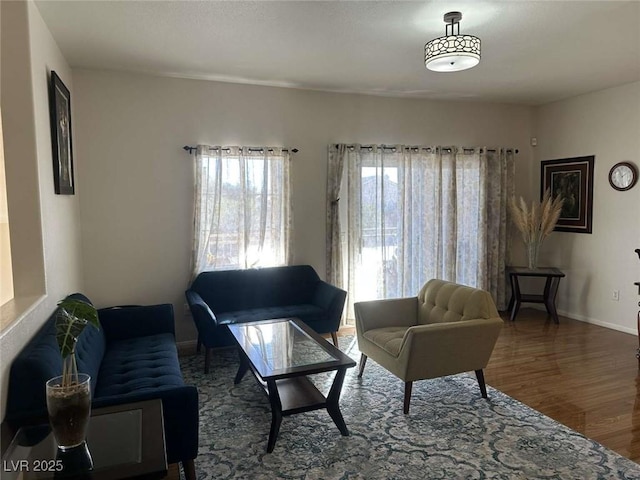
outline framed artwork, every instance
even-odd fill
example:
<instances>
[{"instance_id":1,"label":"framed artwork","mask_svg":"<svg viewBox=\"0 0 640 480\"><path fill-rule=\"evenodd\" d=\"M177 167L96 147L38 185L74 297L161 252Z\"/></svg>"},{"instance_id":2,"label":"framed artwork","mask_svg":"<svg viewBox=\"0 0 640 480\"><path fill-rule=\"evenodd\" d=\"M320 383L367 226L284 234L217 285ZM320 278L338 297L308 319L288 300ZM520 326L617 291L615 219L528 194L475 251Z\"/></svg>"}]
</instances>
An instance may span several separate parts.
<instances>
[{"instance_id":1,"label":"framed artwork","mask_svg":"<svg viewBox=\"0 0 640 480\"><path fill-rule=\"evenodd\" d=\"M560 217L554 230L559 231L592 234L593 185L594 156L541 161L541 197L548 188L553 197L561 196L564 200Z\"/></svg>"},{"instance_id":2,"label":"framed artwork","mask_svg":"<svg viewBox=\"0 0 640 480\"><path fill-rule=\"evenodd\" d=\"M71 117L70 92L56 73L51 70L50 87L50 115L53 155L54 185L56 194L74 194L75 188L74 180Z\"/></svg>"}]
</instances>

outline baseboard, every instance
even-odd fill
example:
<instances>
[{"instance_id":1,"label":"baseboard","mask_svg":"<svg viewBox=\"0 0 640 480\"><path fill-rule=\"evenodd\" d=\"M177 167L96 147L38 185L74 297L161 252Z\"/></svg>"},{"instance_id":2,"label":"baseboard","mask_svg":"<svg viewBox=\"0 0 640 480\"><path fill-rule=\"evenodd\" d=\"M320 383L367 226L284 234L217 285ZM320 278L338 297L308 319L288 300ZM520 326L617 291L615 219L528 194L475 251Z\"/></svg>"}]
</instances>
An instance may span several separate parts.
<instances>
[{"instance_id":1,"label":"baseboard","mask_svg":"<svg viewBox=\"0 0 640 480\"><path fill-rule=\"evenodd\" d=\"M196 353L197 341L195 340L191 340L187 341L184 341L176 343L178 354L180 356L184 356L193 355Z\"/></svg>"},{"instance_id":2,"label":"baseboard","mask_svg":"<svg viewBox=\"0 0 640 480\"><path fill-rule=\"evenodd\" d=\"M626 327L608 322L604 322L587 316L570 312L564 310L558 309L558 314L565 317L576 320L614 330L634 335L638 335L638 331L634 328ZM545 311L545 307L537 305L533 306L528 306L526 307L538 310Z\"/></svg>"},{"instance_id":3,"label":"baseboard","mask_svg":"<svg viewBox=\"0 0 640 480\"><path fill-rule=\"evenodd\" d=\"M578 320L583 322L592 324L630 334L637 335L638 333L637 329L633 328L626 327L608 322L605 322L582 315L568 312L562 310L558 310L558 313L563 316Z\"/></svg>"}]
</instances>

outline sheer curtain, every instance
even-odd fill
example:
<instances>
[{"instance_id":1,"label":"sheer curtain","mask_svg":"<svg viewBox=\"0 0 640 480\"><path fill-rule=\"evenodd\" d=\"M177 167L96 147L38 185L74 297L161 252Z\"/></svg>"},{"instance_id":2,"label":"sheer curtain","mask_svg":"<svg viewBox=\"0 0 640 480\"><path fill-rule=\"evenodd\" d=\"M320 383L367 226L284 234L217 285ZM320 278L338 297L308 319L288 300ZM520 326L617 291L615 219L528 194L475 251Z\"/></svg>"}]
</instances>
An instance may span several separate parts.
<instances>
[{"instance_id":1,"label":"sheer curtain","mask_svg":"<svg viewBox=\"0 0 640 480\"><path fill-rule=\"evenodd\" d=\"M342 183L340 196L347 199L346 208L342 208L342 223L348 235L340 247L345 248L343 288L349 291L347 317L353 319L353 302L373 298L389 298L416 295L420 287L430 278L440 278L489 290L501 309L505 303L506 212L513 175L513 153L504 149L489 151L485 148L470 149L433 147L379 146L364 147L356 145L351 148L334 147L334 155L342 155L347 178Z\"/></svg>"},{"instance_id":2,"label":"sheer curtain","mask_svg":"<svg viewBox=\"0 0 640 480\"><path fill-rule=\"evenodd\" d=\"M327 196L327 222L326 226L327 230L326 255L326 278L328 282L334 285L343 285L343 266L341 240L341 231L339 207L340 207L340 192L344 169L345 155L347 150L345 145L330 145L328 155Z\"/></svg>"},{"instance_id":3,"label":"sheer curtain","mask_svg":"<svg viewBox=\"0 0 640 480\"><path fill-rule=\"evenodd\" d=\"M192 253L192 279L203 271L272 266L290 264L291 244L290 161L289 153L282 148L214 147L206 145L198 145L196 155L194 214L194 237Z\"/></svg>"}]
</instances>

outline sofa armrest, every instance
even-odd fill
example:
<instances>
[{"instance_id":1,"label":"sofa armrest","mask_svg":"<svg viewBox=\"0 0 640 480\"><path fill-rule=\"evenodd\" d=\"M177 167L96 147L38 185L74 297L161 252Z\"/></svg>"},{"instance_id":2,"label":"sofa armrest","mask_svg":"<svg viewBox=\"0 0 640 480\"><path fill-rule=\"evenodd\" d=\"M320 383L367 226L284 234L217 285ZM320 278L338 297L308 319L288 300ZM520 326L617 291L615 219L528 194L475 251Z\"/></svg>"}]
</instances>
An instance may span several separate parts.
<instances>
[{"instance_id":1,"label":"sofa armrest","mask_svg":"<svg viewBox=\"0 0 640 480\"><path fill-rule=\"evenodd\" d=\"M198 332L198 342L209 348L222 346L220 338L225 338L225 333L218 328L218 320L207 304L202 298L199 293L189 289L185 293L193 321L196 325ZM228 331L225 327L226 334L229 335Z\"/></svg>"},{"instance_id":2,"label":"sofa armrest","mask_svg":"<svg viewBox=\"0 0 640 480\"><path fill-rule=\"evenodd\" d=\"M186 299L195 322L199 329L201 326L205 328L209 325L216 327L218 326L217 319L214 313L198 293L192 290L187 290L185 293Z\"/></svg>"},{"instance_id":3,"label":"sofa armrest","mask_svg":"<svg viewBox=\"0 0 640 480\"><path fill-rule=\"evenodd\" d=\"M119 306L100 309L98 311L99 320L107 341L111 341L166 333L170 333L175 336L175 329L173 307L171 304L159 304L161 305L143 306Z\"/></svg>"},{"instance_id":4,"label":"sofa armrest","mask_svg":"<svg viewBox=\"0 0 640 480\"><path fill-rule=\"evenodd\" d=\"M328 331L333 332L338 330L344 307L347 292L333 285L321 280L318 282L313 298L313 304L322 308L327 311L327 317L330 324L328 330Z\"/></svg>"},{"instance_id":5,"label":"sofa armrest","mask_svg":"<svg viewBox=\"0 0 640 480\"><path fill-rule=\"evenodd\" d=\"M407 367L407 379L416 378L432 378L460 372L482 369L486 367L504 322L501 318L490 318L451 322L447 322L413 326L406 331L399 353L399 361ZM411 369L417 369L414 373Z\"/></svg>"},{"instance_id":6,"label":"sofa armrest","mask_svg":"<svg viewBox=\"0 0 640 480\"><path fill-rule=\"evenodd\" d=\"M418 301L417 297L406 297L402 298L388 299L369 301L355 303L354 307L356 320L356 330L360 334L372 329L387 327L407 327L416 325L418 316Z\"/></svg>"}]
</instances>

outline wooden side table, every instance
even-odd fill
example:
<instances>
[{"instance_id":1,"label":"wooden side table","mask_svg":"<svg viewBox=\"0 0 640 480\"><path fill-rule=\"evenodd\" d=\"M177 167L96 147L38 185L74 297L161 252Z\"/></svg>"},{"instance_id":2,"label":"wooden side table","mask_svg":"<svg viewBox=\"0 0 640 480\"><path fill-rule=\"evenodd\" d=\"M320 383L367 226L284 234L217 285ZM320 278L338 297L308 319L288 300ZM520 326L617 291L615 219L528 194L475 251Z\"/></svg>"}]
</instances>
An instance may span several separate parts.
<instances>
[{"instance_id":1,"label":"wooden side table","mask_svg":"<svg viewBox=\"0 0 640 480\"><path fill-rule=\"evenodd\" d=\"M508 266L506 269L511 284L512 292L508 308L511 312L509 320L514 321L522 303L540 303L544 304L548 312L552 317L555 323L559 324L558 314L556 308L556 297L560 279L566 275L557 268L551 267L543 267L534 269L530 269L526 267L512 266ZM546 280L543 294L522 294L519 285L519 277L539 277L546 278Z\"/></svg>"}]
</instances>

